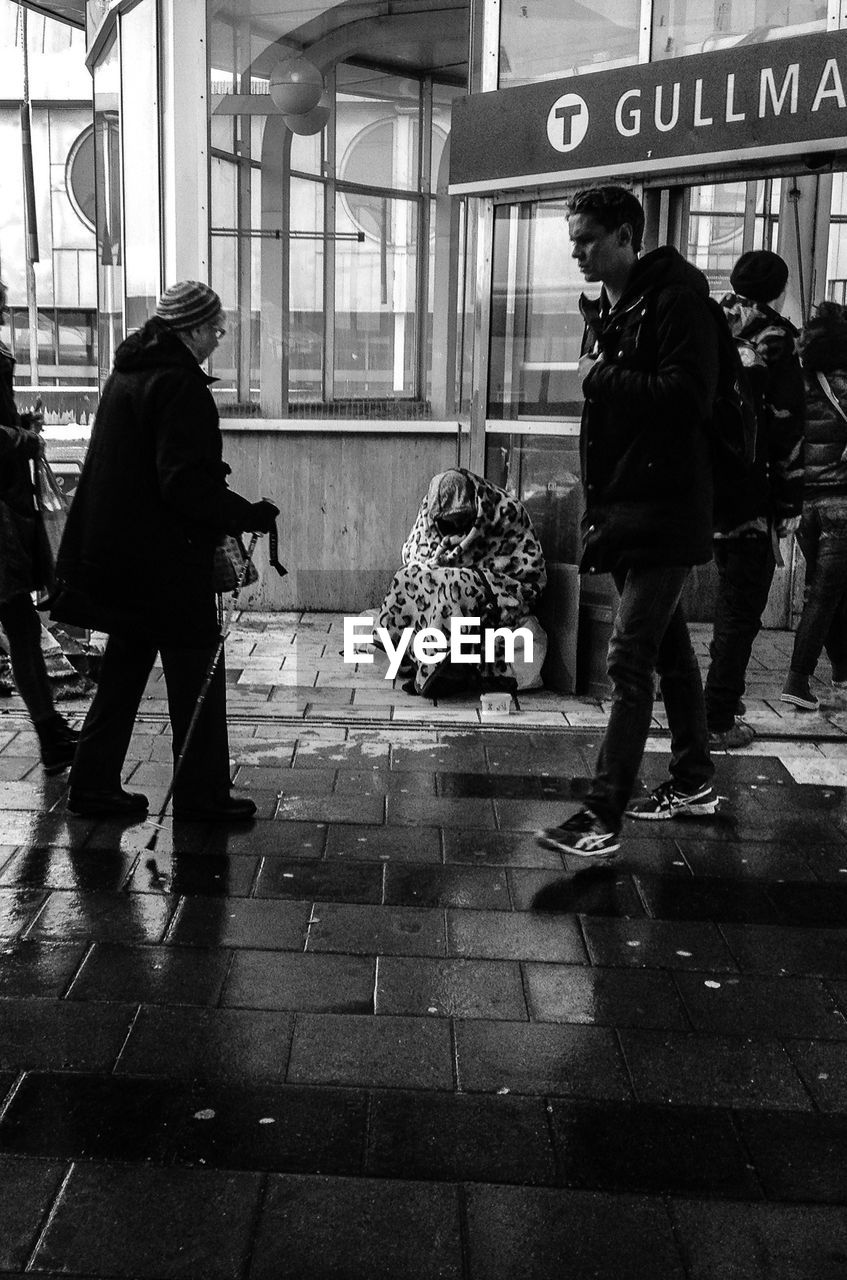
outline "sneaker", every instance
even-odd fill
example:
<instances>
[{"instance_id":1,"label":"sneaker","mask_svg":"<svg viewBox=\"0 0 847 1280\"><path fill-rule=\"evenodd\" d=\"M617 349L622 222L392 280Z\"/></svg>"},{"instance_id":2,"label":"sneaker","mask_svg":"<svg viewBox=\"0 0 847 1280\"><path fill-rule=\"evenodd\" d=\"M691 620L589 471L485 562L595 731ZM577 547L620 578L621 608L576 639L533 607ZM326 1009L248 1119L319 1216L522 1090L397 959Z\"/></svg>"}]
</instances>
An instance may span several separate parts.
<instances>
[{"instance_id":1,"label":"sneaker","mask_svg":"<svg viewBox=\"0 0 847 1280\"><path fill-rule=\"evenodd\" d=\"M636 819L665 820L680 817L700 817L715 814L720 800L710 785L706 784L691 793L682 792L671 779L657 786L647 797L635 802L626 812L628 816Z\"/></svg>"},{"instance_id":2,"label":"sneaker","mask_svg":"<svg viewBox=\"0 0 847 1280\"><path fill-rule=\"evenodd\" d=\"M803 710L818 710L819 702L817 698L811 691L808 676L793 671L789 671L783 690L780 696L781 701L794 705Z\"/></svg>"},{"instance_id":3,"label":"sneaker","mask_svg":"<svg viewBox=\"0 0 847 1280\"><path fill-rule=\"evenodd\" d=\"M536 833L538 842L542 847L582 857L601 857L619 850L620 843L616 832L609 830L590 810L584 809L577 812L558 827L543 829Z\"/></svg>"},{"instance_id":4,"label":"sneaker","mask_svg":"<svg viewBox=\"0 0 847 1280\"><path fill-rule=\"evenodd\" d=\"M755 732L751 727L742 721L738 720L724 732L709 732L709 748L715 750L729 750L742 748L747 746L754 740Z\"/></svg>"}]
</instances>

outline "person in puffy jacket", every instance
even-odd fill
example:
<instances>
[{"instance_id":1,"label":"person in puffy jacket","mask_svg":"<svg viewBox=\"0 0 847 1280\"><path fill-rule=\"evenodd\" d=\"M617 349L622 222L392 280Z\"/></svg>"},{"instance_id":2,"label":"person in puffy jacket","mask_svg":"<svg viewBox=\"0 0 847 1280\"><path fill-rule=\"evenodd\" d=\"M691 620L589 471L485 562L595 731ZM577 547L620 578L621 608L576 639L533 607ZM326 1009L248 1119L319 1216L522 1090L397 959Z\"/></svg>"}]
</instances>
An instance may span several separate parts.
<instances>
[{"instance_id":1,"label":"person in puffy jacket","mask_svg":"<svg viewBox=\"0 0 847 1280\"><path fill-rule=\"evenodd\" d=\"M84 723L70 779L68 810L76 815L139 817L147 810L147 797L122 790L121 773L139 706L158 650L162 659L176 760L180 752L196 701L219 638L213 568L215 546L223 534L270 530L279 511L270 501L251 502L228 489L217 409L201 364L214 351L226 326L220 298L207 284L186 280L166 290L153 318L118 347L113 370L104 387L80 480L71 506L57 562L58 592L51 611L53 618L109 633L100 669L98 689ZM252 818L254 802L231 796L224 664L219 664L174 786L174 818L225 822Z\"/></svg>"},{"instance_id":2,"label":"person in puffy jacket","mask_svg":"<svg viewBox=\"0 0 847 1280\"><path fill-rule=\"evenodd\" d=\"M701 678L680 600L691 567L712 559L713 474L709 431L719 372L718 333L705 277L669 246L640 255L645 213L632 192L611 185L580 192L570 203L569 230L575 259L586 281L603 285L598 300L580 300L586 328L579 368L585 400L581 432L582 478L586 504L581 572L611 572L621 596L607 658L613 689L610 717L584 807L559 826L537 833L543 846L584 857L604 856L617 849L624 814L644 820L710 815L717 809ZM671 736L670 777L647 797L630 803L652 719L655 675L658 670Z\"/></svg>"},{"instance_id":3,"label":"person in puffy jacket","mask_svg":"<svg viewBox=\"0 0 847 1280\"><path fill-rule=\"evenodd\" d=\"M78 735L56 711L41 645L41 623L30 593L43 586L38 562L32 461L42 455L41 416L35 413L21 415L16 408L13 389L14 360L7 346L0 342L0 624L6 633L12 674L38 736L42 764L47 774L60 773L72 763ZM0 281L0 325L5 321L8 288Z\"/></svg>"},{"instance_id":4,"label":"person in puffy jacket","mask_svg":"<svg viewBox=\"0 0 847 1280\"><path fill-rule=\"evenodd\" d=\"M723 297L720 303L739 352L756 412L756 448L751 468L738 467L739 475L728 509L716 502L714 555L719 577L705 695L711 749L732 749L750 744L755 730L736 715L745 690L746 671L767 601L779 554L779 540L798 528L802 508L805 395L803 376L795 349L797 330L778 310L790 273L782 257L768 250L752 250L741 255L729 276L733 291Z\"/></svg>"},{"instance_id":5,"label":"person in puffy jacket","mask_svg":"<svg viewBox=\"0 0 847 1280\"><path fill-rule=\"evenodd\" d=\"M820 705L810 683L824 648L832 665L832 691L836 705L847 708L847 308L833 302L822 302L801 332L798 344L806 387L805 483L802 517L797 537L806 562L805 598L788 673L780 699L804 710L814 710Z\"/></svg>"}]
</instances>

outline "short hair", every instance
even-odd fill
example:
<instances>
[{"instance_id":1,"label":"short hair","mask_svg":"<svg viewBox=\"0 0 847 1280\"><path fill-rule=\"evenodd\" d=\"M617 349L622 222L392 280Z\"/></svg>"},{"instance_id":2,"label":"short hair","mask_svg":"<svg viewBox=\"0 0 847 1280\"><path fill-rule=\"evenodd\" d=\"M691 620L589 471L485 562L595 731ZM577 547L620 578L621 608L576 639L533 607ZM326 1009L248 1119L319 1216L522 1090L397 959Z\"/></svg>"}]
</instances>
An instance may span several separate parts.
<instances>
[{"instance_id":1,"label":"short hair","mask_svg":"<svg viewBox=\"0 0 847 1280\"><path fill-rule=\"evenodd\" d=\"M645 221L644 211L640 202L632 192L623 187L609 185L590 188L578 192L568 199L569 215L584 215L592 218L607 230L612 231L625 224L631 225L633 250L637 253L641 251Z\"/></svg>"}]
</instances>

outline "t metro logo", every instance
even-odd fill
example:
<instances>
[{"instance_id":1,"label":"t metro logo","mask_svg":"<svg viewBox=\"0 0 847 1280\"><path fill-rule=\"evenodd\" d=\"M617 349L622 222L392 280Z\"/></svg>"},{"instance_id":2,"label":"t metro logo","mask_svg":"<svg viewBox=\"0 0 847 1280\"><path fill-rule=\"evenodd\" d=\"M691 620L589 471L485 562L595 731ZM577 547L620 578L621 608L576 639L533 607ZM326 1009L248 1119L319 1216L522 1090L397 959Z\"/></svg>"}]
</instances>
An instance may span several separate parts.
<instances>
[{"instance_id":1,"label":"t metro logo","mask_svg":"<svg viewBox=\"0 0 847 1280\"><path fill-rule=\"evenodd\" d=\"M574 93L567 93L556 100L549 112L547 122L547 134L550 144L556 151L564 153L576 149L585 138L589 124L589 109L583 98Z\"/></svg>"}]
</instances>

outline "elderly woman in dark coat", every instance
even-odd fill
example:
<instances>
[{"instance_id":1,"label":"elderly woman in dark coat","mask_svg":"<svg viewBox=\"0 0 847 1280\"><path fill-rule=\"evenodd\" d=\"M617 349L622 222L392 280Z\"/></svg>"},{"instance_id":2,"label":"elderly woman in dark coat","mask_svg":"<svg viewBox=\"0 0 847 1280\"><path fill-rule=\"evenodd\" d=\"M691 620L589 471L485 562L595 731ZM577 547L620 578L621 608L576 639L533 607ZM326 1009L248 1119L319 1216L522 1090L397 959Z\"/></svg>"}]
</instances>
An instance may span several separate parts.
<instances>
[{"instance_id":1,"label":"elderly woman in dark coat","mask_svg":"<svg viewBox=\"0 0 847 1280\"><path fill-rule=\"evenodd\" d=\"M30 593L45 585L37 558L36 517L31 462L42 454L39 415L18 414L13 393L14 359L6 346L0 342L0 622L6 634L14 679L38 735L42 764L48 775L62 771L73 759L77 734L55 710L41 645L41 624ZM0 281L0 325L6 317L7 289Z\"/></svg>"},{"instance_id":2,"label":"elderly woman in dark coat","mask_svg":"<svg viewBox=\"0 0 847 1280\"><path fill-rule=\"evenodd\" d=\"M103 392L80 481L71 507L57 565L60 590L52 610L54 618L108 632L97 692L85 722L70 780L69 809L75 814L139 816L147 809L147 797L122 790L121 773L140 701L159 650L166 683L175 759L179 754L218 636L213 570L215 546L223 534L272 528L278 509L268 501L253 503L228 489L218 413L201 363L213 352L226 325L218 295L204 283L188 281L172 286L161 298L156 316L122 342ZM231 796L224 667L219 664L174 788L174 818L225 822L252 818L256 807L249 798Z\"/></svg>"},{"instance_id":3,"label":"elderly woman in dark coat","mask_svg":"<svg viewBox=\"0 0 847 1280\"><path fill-rule=\"evenodd\" d=\"M522 504L502 489L461 467L434 476L402 551L403 566L395 576L377 619L395 645L407 626L415 632L432 629L447 635L452 617L478 617L482 628L516 627L530 614L546 582L545 559L529 516ZM449 693L450 665L444 661L417 663L410 691L433 698ZM493 662L480 661L477 671L480 678L495 686L510 676L502 638L496 638ZM452 673L453 678L467 676L468 666Z\"/></svg>"}]
</instances>

